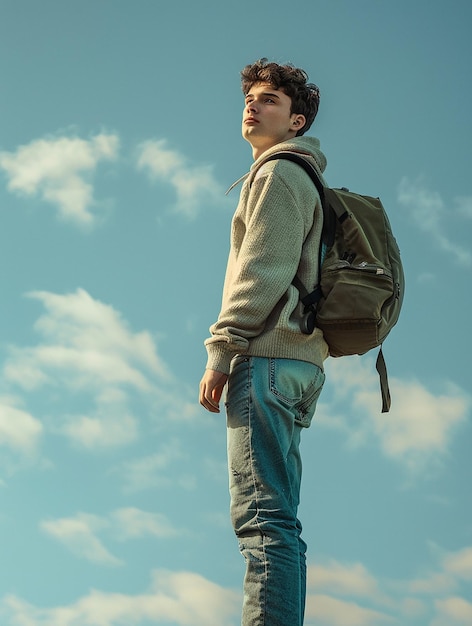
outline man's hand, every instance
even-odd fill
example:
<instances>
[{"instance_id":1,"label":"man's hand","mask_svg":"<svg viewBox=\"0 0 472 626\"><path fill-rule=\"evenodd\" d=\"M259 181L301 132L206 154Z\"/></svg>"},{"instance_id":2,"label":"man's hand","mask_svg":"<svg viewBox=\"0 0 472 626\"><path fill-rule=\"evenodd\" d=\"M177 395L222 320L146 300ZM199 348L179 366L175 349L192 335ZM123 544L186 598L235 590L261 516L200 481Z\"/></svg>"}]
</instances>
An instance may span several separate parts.
<instances>
[{"instance_id":1,"label":"man's hand","mask_svg":"<svg viewBox=\"0 0 472 626\"><path fill-rule=\"evenodd\" d=\"M207 369L200 383L200 397L199 395L200 404L210 412L220 413L219 404L224 387L228 379L228 375L218 371Z\"/></svg>"}]
</instances>

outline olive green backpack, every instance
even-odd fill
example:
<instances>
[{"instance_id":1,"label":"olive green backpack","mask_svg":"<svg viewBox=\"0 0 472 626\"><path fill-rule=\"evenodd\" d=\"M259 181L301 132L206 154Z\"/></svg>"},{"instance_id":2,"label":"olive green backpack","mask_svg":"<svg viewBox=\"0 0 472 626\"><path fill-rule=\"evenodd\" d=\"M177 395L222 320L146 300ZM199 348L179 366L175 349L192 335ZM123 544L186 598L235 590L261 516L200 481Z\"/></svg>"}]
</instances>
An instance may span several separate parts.
<instances>
[{"instance_id":1,"label":"olive green backpack","mask_svg":"<svg viewBox=\"0 0 472 626\"><path fill-rule=\"evenodd\" d=\"M293 281L300 293L302 302L305 306L304 332L311 333L315 326L322 329L332 357L337 357L365 353L374 348L380 346L376 367L380 377L382 401L382 412L389 412L391 403L386 366L382 351L382 343L398 320L403 300L405 283L399 248L393 235L387 215L379 198L355 194L344 188L338 189L329 188L322 181L315 167L298 153L283 151L270 156L268 160L284 158L292 161L304 168L316 186L322 203L324 217L322 239L320 250L320 276L317 285L311 290L306 288L296 276Z\"/></svg>"}]
</instances>

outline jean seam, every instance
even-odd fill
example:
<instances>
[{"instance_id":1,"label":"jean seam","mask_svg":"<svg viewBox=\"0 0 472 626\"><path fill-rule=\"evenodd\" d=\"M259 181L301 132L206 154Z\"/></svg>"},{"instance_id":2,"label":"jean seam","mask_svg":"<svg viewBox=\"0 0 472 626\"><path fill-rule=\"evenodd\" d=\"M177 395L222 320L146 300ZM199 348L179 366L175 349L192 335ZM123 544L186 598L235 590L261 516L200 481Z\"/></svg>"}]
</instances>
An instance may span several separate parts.
<instances>
[{"instance_id":1,"label":"jean seam","mask_svg":"<svg viewBox=\"0 0 472 626\"><path fill-rule=\"evenodd\" d=\"M276 377L276 363L277 359L269 358L270 363L269 376L269 388L272 394L278 399L290 406L299 408L309 404L314 396L318 393L322 386L319 383L319 378L323 373L318 367L316 373L311 383L307 387L303 393L299 398L288 397L277 388ZM307 398L305 397L309 394Z\"/></svg>"},{"instance_id":2,"label":"jean seam","mask_svg":"<svg viewBox=\"0 0 472 626\"><path fill-rule=\"evenodd\" d=\"M314 402L316 402L321 392L324 382L324 373L318 366L315 375L311 382L304 391L300 398L296 398L288 397L277 388L276 377L276 363L277 359L269 357L269 387L270 391L277 400L287 405L293 412L295 421L304 428L309 427L312 414L310 410Z\"/></svg>"},{"instance_id":3,"label":"jean seam","mask_svg":"<svg viewBox=\"0 0 472 626\"><path fill-rule=\"evenodd\" d=\"M320 393L323 386L324 380L324 376L320 369L315 378L307 390L311 391L310 392L307 398L295 406L302 412L306 414L306 408L311 405L313 401ZM319 381L321 377L321 382Z\"/></svg>"},{"instance_id":4,"label":"jean seam","mask_svg":"<svg viewBox=\"0 0 472 626\"><path fill-rule=\"evenodd\" d=\"M256 524L262 539L262 551L264 571L264 584L260 586L263 596L260 600L260 614L263 620L260 626L265 626L265 608L267 592L268 570L268 562L266 553L265 536L260 527L260 508L259 489L256 480L256 473L254 469L252 434L252 418L253 396L253 389L251 371L253 367L253 361L249 356L248 363L248 385L249 389L248 398L249 403L248 410L248 422L250 439L249 444L250 452L251 474L255 497L256 511Z\"/></svg>"}]
</instances>

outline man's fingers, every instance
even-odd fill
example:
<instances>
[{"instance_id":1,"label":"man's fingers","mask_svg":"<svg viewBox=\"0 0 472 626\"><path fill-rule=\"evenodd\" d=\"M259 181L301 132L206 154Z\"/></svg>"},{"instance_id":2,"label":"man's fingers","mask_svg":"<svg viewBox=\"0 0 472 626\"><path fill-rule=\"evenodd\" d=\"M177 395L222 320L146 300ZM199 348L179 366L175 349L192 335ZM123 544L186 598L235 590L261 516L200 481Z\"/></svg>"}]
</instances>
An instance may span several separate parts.
<instances>
[{"instance_id":1,"label":"man's fingers","mask_svg":"<svg viewBox=\"0 0 472 626\"><path fill-rule=\"evenodd\" d=\"M222 393L228 377L226 374L211 370L206 370L200 384L200 404L206 409L211 412L218 413L220 412L219 405Z\"/></svg>"},{"instance_id":2,"label":"man's fingers","mask_svg":"<svg viewBox=\"0 0 472 626\"><path fill-rule=\"evenodd\" d=\"M201 403L207 410L211 412L218 413L220 412L219 405L212 400L205 397L202 401Z\"/></svg>"},{"instance_id":3,"label":"man's fingers","mask_svg":"<svg viewBox=\"0 0 472 626\"><path fill-rule=\"evenodd\" d=\"M201 387L200 400L200 404L206 409L211 412L219 413L219 399L217 400L211 397L208 393L208 389L206 385L202 385ZM210 393L214 393L214 391ZM220 395L221 397L221 392Z\"/></svg>"}]
</instances>

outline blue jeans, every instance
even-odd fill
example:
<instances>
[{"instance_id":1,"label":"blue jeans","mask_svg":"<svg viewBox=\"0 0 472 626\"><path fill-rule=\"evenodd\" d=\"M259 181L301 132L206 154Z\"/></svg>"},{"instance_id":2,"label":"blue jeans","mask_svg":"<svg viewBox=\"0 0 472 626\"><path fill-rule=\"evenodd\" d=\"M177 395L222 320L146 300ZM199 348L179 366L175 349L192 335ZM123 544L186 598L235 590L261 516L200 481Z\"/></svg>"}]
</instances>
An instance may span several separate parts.
<instances>
[{"instance_id":1,"label":"blue jeans","mask_svg":"<svg viewBox=\"0 0 472 626\"><path fill-rule=\"evenodd\" d=\"M301 536L302 527L297 517L299 501L302 467L299 447L302 428L309 426L324 382L324 372L315 365L299 360L238 356L233 359L228 384L226 407L228 432L228 457L231 504L231 519L246 566L242 620L242 626L303 626L306 586L306 545Z\"/></svg>"}]
</instances>

